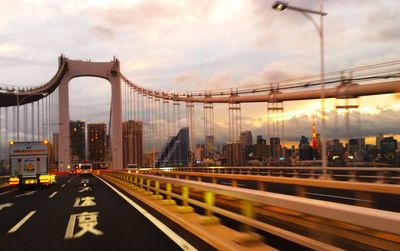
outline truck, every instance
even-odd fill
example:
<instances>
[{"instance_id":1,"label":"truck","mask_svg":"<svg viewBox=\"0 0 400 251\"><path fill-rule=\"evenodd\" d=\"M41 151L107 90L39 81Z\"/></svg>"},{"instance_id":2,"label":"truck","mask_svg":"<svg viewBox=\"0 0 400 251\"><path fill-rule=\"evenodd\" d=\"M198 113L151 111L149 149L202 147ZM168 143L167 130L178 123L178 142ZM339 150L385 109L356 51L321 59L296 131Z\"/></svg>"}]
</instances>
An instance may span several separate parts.
<instances>
[{"instance_id":1,"label":"truck","mask_svg":"<svg viewBox=\"0 0 400 251\"><path fill-rule=\"evenodd\" d=\"M55 181L55 175L49 173L49 145L47 140L34 142L14 142L12 140L9 144L10 172L9 185L22 187L38 185L47 186L52 185Z\"/></svg>"}]
</instances>

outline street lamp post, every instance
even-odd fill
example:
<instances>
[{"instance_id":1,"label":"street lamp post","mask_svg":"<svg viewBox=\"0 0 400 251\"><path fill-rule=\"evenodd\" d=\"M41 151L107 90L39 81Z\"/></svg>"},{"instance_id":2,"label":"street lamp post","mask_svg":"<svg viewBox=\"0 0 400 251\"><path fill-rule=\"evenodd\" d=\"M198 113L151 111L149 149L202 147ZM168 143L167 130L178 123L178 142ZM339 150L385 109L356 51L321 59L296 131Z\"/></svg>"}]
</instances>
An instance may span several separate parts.
<instances>
[{"instance_id":1,"label":"street lamp post","mask_svg":"<svg viewBox=\"0 0 400 251\"><path fill-rule=\"evenodd\" d=\"M17 102L16 101L17 105L17 142L19 142L19 138L20 133L19 122L20 117L19 114L19 107L21 103L29 97L37 95L39 95L45 96L49 93L45 92L29 93L24 94L27 96L24 96L20 101L19 95L20 97L20 93L18 92L16 92Z\"/></svg>"},{"instance_id":2,"label":"street lamp post","mask_svg":"<svg viewBox=\"0 0 400 251\"><path fill-rule=\"evenodd\" d=\"M322 166L324 177L326 177L327 173L327 152L325 138L325 97L324 90L325 86L324 71L324 37L323 20L323 16L327 16L327 12L323 12L323 6L321 3L319 11L307 9L290 5L286 2L276 1L272 6L272 8L278 11L282 11L286 9L296 11L302 13L306 18L310 20L316 29L320 39L320 72L321 104L322 128L321 132L322 152ZM315 14L320 16L320 24L318 25L316 21L312 18L310 14Z\"/></svg>"}]
</instances>

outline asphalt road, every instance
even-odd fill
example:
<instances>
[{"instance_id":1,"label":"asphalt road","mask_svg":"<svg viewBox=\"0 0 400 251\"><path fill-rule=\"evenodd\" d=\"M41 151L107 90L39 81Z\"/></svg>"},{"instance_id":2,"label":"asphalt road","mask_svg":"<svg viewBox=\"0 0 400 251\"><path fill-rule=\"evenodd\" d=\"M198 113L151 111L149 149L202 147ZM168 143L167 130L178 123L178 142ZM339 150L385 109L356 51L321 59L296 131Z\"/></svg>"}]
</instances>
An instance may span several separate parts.
<instances>
[{"instance_id":1,"label":"asphalt road","mask_svg":"<svg viewBox=\"0 0 400 251\"><path fill-rule=\"evenodd\" d=\"M62 175L57 177L57 183L51 187L26 190L20 190L8 187L0 189L0 250L158 250L208 250L213 249L174 223L162 218L163 224L151 215L154 214L159 218L156 213L147 208L149 214L138 208L134 208L135 204L134 198L106 184L96 176L86 177Z\"/></svg>"}]
</instances>

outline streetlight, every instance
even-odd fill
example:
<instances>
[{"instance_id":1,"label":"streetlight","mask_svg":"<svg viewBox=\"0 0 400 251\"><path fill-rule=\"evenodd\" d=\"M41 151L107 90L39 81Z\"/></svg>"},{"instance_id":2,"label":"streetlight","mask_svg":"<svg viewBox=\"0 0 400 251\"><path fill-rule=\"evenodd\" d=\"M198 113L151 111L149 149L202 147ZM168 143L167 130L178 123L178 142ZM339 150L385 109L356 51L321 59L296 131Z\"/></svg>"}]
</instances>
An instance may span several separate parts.
<instances>
[{"instance_id":1,"label":"streetlight","mask_svg":"<svg viewBox=\"0 0 400 251\"><path fill-rule=\"evenodd\" d=\"M320 5L320 11L312 10L294 6L289 5L289 3L280 1L276 1L272 6L272 8L278 11L282 11L286 9L300 12L308 19L310 20L316 29L320 39L320 71L321 93L321 104L322 126L321 134L322 150L322 164L324 177L326 177L327 172L326 167L327 169L327 152L325 138L325 105L324 101L325 97L324 91L325 85L324 80L325 82L324 75L324 39L323 20L323 16L327 16L327 12L323 12L323 4ZM319 24L312 18L310 14L316 14L320 16L320 22Z\"/></svg>"},{"instance_id":2,"label":"streetlight","mask_svg":"<svg viewBox=\"0 0 400 251\"><path fill-rule=\"evenodd\" d=\"M20 136L19 129L19 108L20 104L22 104L24 100L25 100L29 97L37 95L42 95L43 97L48 95L48 93L46 92L42 92L28 93L22 94L25 95L21 100L19 99L20 93L18 92L16 92L17 100L17 133L17 142L19 142L19 134Z\"/></svg>"}]
</instances>

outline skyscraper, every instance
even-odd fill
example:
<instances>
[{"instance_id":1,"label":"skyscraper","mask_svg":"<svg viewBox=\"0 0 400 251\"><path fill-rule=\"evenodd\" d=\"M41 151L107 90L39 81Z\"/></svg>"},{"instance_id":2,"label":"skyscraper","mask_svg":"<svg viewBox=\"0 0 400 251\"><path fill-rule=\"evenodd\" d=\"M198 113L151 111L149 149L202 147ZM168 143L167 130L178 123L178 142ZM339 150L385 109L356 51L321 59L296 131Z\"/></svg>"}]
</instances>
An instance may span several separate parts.
<instances>
[{"instance_id":1,"label":"skyscraper","mask_svg":"<svg viewBox=\"0 0 400 251\"><path fill-rule=\"evenodd\" d=\"M77 120L79 121L70 121L70 139L71 159L72 163L77 163L81 162L86 159L86 135L85 130L86 132L85 121L81 121Z\"/></svg>"},{"instance_id":2,"label":"skyscraper","mask_svg":"<svg viewBox=\"0 0 400 251\"><path fill-rule=\"evenodd\" d=\"M241 142L238 142L234 143L230 143L226 144L226 155L227 165L230 166L240 166L244 164L245 156L245 152L243 146Z\"/></svg>"},{"instance_id":3,"label":"skyscraper","mask_svg":"<svg viewBox=\"0 0 400 251\"><path fill-rule=\"evenodd\" d=\"M282 149L280 143L280 138L274 137L272 138L270 138L270 144L271 156L273 159L274 160L279 160L279 159L282 155Z\"/></svg>"},{"instance_id":4,"label":"skyscraper","mask_svg":"<svg viewBox=\"0 0 400 251\"><path fill-rule=\"evenodd\" d=\"M383 140L384 136L382 133L379 133L376 137L376 146L379 150L381 146L381 140Z\"/></svg>"},{"instance_id":5,"label":"skyscraper","mask_svg":"<svg viewBox=\"0 0 400 251\"><path fill-rule=\"evenodd\" d=\"M244 131L240 133L240 140L243 146L251 146L253 143L253 137L251 131Z\"/></svg>"},{"instance_id":6,"label":"skyscraper","mask_svg":"<svg viewBox=\"0 0 400 251\"><path fill-rule=\"evenodd\" d=\"M255 147L255 157L262 161L266 160L270 155L270 152L269 145L266 144L266 139L265 139L260 135L257 136L257 141Z\"/></svg>"},{"instance_id":7,"label":"skyscraper","mask_svg":"<svg viewBox=\"0 0 400 251\"><path fill-rule=\"evenodd\" d=\"M93 124L89 124L87 125L88 133L88 157L89 161L94 162L105 162L106 152L106 124L104 123L95 123Z\"/></svg>"},{"instance_id":8,"label":"skyscraper","mask_svg":"<svg viewBox=\"0 0 400 251\"><path fill-rule=\"evenodd\" d=\"M359 161L363 160L363 155L365 151L365 138L362 138L358 139L349 139L348 146L348 154L349 158L351 155L353 159Z\"/></svg>"},{"instance_id":9,"label":"skyscraper","mask_svg":"<svg viewBox=\"0 0 400 251\"><path fill-rule=\"evenodd\" d=\"M212 158L214 154L215 151L214 146L215 142L214 141L214 136L212 135L207 135L205 138L205 153L206 157Z\"/></svg>"},{"instance_id":10,"label":"skyscraper","mask_svg":"<svg viewBox=\"0 0 400 251\"><path fill-rule=\"evenodd\" d=\"M166 143L157 156L155 165L156 167L175 166L187 166L189 163L189 127L185 127L180 130L176 136L170 137Z\"/></svg>"},{"instance_id":11,"label":"skyscraper","mask_svg":"<svg viewBox=\"0 0 400 251\"><path fill-rule=\"evenodd\" d=\"M380 142L381 157L384 162L391 164L397 164L397 151L396 153L397 147L397 140L392 137L384 137Z\"/></svg>"},{"instance_id":12,"label":"skyscraper","mask_svg":"<svg viewBox=\"0 0 400 251\"><path fill-rule=\"evenodd\" d=\"M312 148L309 143L308 138L304 136L301 136L301 137L298 148L299 148L299 154L300 160L311 160L312 158Z\"/></svg>"},{"instance_id":13,"label":"skyscraper","mask_svg":"<svg viewBox=\"0 0 400 251\"><path fill-rule=\"evenodd\" d=\"M129 164L137 164L138 167L143 167L143 124L141 121L137 121L129 120L122 123L123 134L123 163L125 168Z\"/></svg>"}]
</instances>

